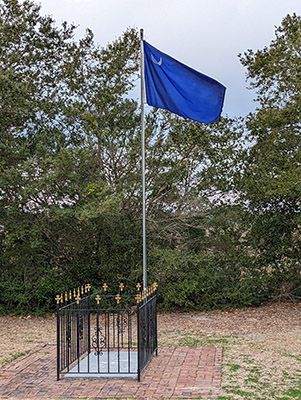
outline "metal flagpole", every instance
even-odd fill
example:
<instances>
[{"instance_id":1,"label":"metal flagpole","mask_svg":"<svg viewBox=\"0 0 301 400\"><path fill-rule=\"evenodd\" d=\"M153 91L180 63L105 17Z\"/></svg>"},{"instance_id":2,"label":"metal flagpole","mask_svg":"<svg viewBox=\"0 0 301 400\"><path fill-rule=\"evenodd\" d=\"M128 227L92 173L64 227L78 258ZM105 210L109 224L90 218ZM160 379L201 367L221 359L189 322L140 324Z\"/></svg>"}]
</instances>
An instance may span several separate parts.
<instances>
[{"instance_id":1,"label":"metal flagpole","mask_svg":"<svg viewBox=\"0 0 301 400\"><path fill-rule=\"evenodd\" d=\"M142 213L143 247L143 289L147 289L147 265L146 242L146 204L145 181L145 125L144 121L145 117L144 113L145 93L144 68L144 60L143 37L143 29L140 29L140 41L141 51L140 58L141 96L141 141L142 175L142 209L143 209Z\"/></svg>"}]
</instances>

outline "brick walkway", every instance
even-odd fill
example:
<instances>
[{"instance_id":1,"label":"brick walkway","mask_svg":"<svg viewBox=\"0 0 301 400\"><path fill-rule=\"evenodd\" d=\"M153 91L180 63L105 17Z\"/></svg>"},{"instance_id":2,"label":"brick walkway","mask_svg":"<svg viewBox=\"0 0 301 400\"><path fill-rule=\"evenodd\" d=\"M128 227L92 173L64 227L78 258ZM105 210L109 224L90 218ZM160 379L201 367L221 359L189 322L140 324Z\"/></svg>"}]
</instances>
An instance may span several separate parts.
<instances>
[{"instance_id":1,"label":"brick walkway","mask_svg":"<svg viewBox=\"0 0 301 400\"><path fill-rule=\"evenodd\" d=\"M170 399L183 398L190 399L197 398L203 400L217 400L221 379L221 367L222 349L211 347L179 347L175 349L171 347L160 347L158 356L153 359L141 377L141 382L134 381L102 379L98 380L67 380L56 381L56 346L45 345L35 349L31 354L20 358L13 364L0 370L0 398L37 399L59 399L74 398L107 399L111 398L118 399Z\"/></svg>"}]
</instances>

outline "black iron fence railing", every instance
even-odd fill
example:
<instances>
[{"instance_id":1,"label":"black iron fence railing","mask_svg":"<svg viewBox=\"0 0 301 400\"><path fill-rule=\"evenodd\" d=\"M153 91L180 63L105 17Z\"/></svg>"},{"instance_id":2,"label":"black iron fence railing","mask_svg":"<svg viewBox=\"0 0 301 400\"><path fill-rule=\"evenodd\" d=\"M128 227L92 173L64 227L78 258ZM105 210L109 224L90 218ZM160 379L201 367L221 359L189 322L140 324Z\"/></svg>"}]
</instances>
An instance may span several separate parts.
<instances>
[{"instance_id":1,"label":"black iron fence railing","mask_svg":"<svg viewBox=\"0 0 301 400\"><path fill-rule=\"evenodd\" d=\"M157 323L156 300L156 296L155 294L148 297L146 301L142 303L137 306L137 324L138 330L137 334L138 338L138 381L140 381L140 375L151 359L155 351L157 356Z\"/></svg>"},{"instance_id":2,"label":"black iron fence railing","mask_svg":"<svg viewBox=\"0 0 301 400\"><path fill-rule=\"evenodd\" d=\"M91 296L90 285L56 296L57 306L57 381L63 375L67 377L118 377L122 376L140 379L141 373L151 359L154 353L157 353L157 332L156 283L144 291L140 291L141 285L137 284L137 293L135 297L124 294L124 285L120 283L119 292L116 296L107 294L108 285L104 284L101 295Z\"/></svg>"}]
</instances>

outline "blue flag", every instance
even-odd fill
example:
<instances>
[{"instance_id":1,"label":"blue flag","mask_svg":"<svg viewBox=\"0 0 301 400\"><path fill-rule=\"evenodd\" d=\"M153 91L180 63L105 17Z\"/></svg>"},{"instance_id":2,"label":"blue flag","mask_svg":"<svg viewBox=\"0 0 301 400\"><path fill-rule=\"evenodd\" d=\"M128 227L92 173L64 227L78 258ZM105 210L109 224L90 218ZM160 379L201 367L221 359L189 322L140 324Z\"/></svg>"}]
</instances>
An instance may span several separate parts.
<instances>
[{"instance_id":1,"label":"blue flag","mask_svg":"<svg viewBox=\"0 0 301 400\"><path fill-rule=\"evenodd\" d=\"M212 123L219 120L222 110L225 92L226 88L221 84L215 80L201 73L194 70L155 48L144 41L144 72L146 95L146 103L152 106L168 110L183 117L205 123Z\"/></svg>"}]
</instances>

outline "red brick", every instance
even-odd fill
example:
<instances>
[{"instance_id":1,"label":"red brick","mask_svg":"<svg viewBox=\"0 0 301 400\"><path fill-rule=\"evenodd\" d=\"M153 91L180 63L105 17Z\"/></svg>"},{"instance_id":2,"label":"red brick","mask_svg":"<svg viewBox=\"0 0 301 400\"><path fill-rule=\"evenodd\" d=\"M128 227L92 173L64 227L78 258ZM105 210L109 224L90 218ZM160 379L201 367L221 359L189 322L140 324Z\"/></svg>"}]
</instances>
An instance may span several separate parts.
<instances>
[{"instance_id":1,"label":"red brick","mask_svg":"<svg viewBox=\"0 0 301 400\"><path fill-rule=\"evenodd\" d=\"M203 400L212 399L217 399L221 382L221 369L222 349L210 347L179 347L175 349L171 347L160 347L158 357L154 357L141 378L141 382L104 379L98 380L65 380L56 381L56 346L46 346L40 346L38 350L44 349L45 351L21 357L8 367L1 367L0 386L0 398L39 399L53 398L51 399L87 397L94 399L105 399L109 396L127 399L149 399L153 400L167 398L198 398Z\"/></svg>"}]
</instances>

